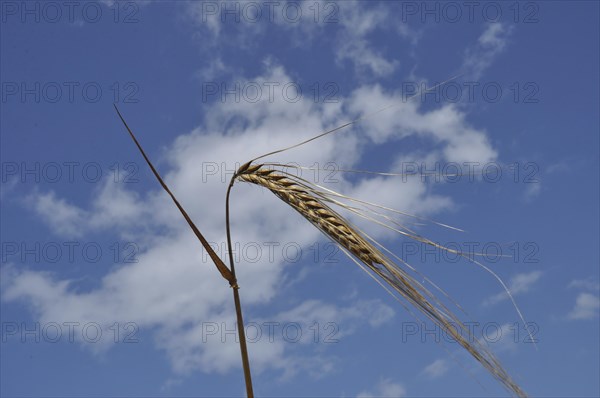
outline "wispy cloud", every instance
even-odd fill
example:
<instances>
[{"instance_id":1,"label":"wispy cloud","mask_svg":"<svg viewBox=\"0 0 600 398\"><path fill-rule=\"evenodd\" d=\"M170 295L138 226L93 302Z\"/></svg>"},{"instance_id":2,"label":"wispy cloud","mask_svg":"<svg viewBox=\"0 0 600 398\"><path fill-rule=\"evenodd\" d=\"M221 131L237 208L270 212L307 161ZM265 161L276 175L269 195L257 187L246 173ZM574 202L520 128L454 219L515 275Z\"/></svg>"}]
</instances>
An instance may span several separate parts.
<instances>
[{"instance_id":1,"label":"wispy cloud","mask_svg":"<svg viewBox=\"0 0 600 398\"><path fill-rule=\"evenodd\" d=\"M420 36L405 24L397 24L390 9L393 6L380 4L376 6L357 1L331 3L326 1L300 2L285 1L273 3L276 12L269 13L267 8L262 10L262 16L254 21L242 12L239 2L229 0L217 3L197 2L187 3L184 8L185 18L192 23L202 39L200 45L216 51L215 57L225 47L235 47L237 51L247 51L255 48L257 39L262 38L272 29L284 32L290 38L288 42L291 47L306 47L320 40L332 39L334 46L333 52L337 63L349 62L357 77L383 77L392 74L399 65L399 61L389 57L383 49L377 48L378 41L373 40L369 37L377 31L385 30L386 34L394 36L414 46ZM289 5L303 17L292 21L281 13ZM221 39L227 31L227 40ZM336 31L331 36L333 27Z\"/></svg>"},{"instance_id":2,"label":"wispy cloud","mask_svg":"<svg viewBox=\"0 0 600 398\"><path fill-rule=\"evenodd\" d=\"M515 325L507 323L494 327L487 326L482 337L489 344L490 344L494 352L515 352L519 345L519 341L515 339ZM532 337L525 337L525 342L532 344L537 341L535 335L530 336Z\"/></svg>"},{"instance_id":3,"label":"wispy cloud","mask_svg":"<svg viewBox=\"0 0 600 398\"><path fill-rule=\"evenodd\" d=\"M400 62L396 59L391 59L376 47L377 40L371 40L370 36L375 32L385 29L385 35L392 36L409 44L411 48L415 48L421 36L420 32L414 30L406 24L398 23L394 17L396 11L393 3L379 3L376 7L366 2L355 1L339 2L340 8L340 16L339 21L341 28L336 38L336 58L337 62L350 61L353 66L358 77L386 77L398 69Z\"/></svg>"},{"instance_id":4,"label":"wispy cloud","mask_svg":"<svg viewBox=\"0 0 600 398\"><path fill-rule=\"evenodd\" d=\"M569 283L567 287L570 288L583 289L593 291L600 291L600 284L595 278L591 277L590 277L586 279L579 279L573 280Z\"/></svg>"},{"instance_id":5,"label":"wispy cloud","mask_svg":"<svg viewBox=\"0 0 600 398\"><path fill-rule=\"evenodd\" d=\"M200 47L210 51L217 56L219 51L226 47L234 48L238 51L243 50L247 51L256 48L256 38L265 35L268 25L274 22L269 16L261 15L268 10L262 10L259 18L250 11L247 15L242 9L243 3L235 0L222 0L217 2L181 2L182 19L191 23L195 29L193 36ZM261 7L263 3L255 3L251 8L255 6Z\"/></svg>"},{"instance_id":6,"label":"wispy cloud","mask_svg":"<svg viewBox=\"0 0 600 398\"><path fill-rule=\"evenodd\" d=\"M514 296L528 292L535 283L539 280L542 275L542 271L532 271L534 272L524 273L518 274L512 277L508 285L509 290L511 295ZM483 305L489 306L500 302L509 298L508 294L504 291L490 297L483 302Z\"/></svg>"},{"instance_id":7,"label":"wispy cloud","mask_svg":"<svg viewBox=\"0 0 600 398\"><path fill-rule=\"evenodd\" d=\"M567 315L568 319L577 320L587 320L597 318L599 313L600 305L600 298L597 294L600 290L600 284L595 277L589 277L585 279L576 279L571 281L567 286L570 289L586 290L589 292L580 292L577 297L575 304L571 311Z\"/></svg>"},{"instance_id":8,"label":"wispy cloud","mask_svg":"<svg viewBox=\"0 0 600 398\"><path fill-rule=\"evenodd\" d=\"M54 192L41 193L36 193L29 196L26 201L41 218L45 222L50 225L53 231L60 236L71 238L81 237L85 230L84 223L86 225L87 213L83 210L61 198L57 198Z\"/></svg>"},{"instance_id":9,"label":"wispy cloud","mask_svg":"<svg viewBox=\"0 0 600 398\"><path fill-rule=\"evenodd\" d=\"M217 78L222 76L226 73L230 72L232 68L225 64L222 59L219 55L209 60L207 65L196 73L197 78L204 82L209 82L213 81Z\"/></svg>"},{"instance_id":10,"label":"wispy cloud","mask_svg":"<svg viewBox=\"0 0 600 398\"><path fill-rule=\"evenodd\" d=\"M364 7L362 2L348 2L343 4L340 22L344 28L340 34L337 43L336 57L339 63L345 60L350 60L359 74L364 73L368 73L379 77L389 75L395 70L398 65L397 61L387 59L379 52L374 49L373 44L367 39L367 35L379 27L388 25L385 23L389 17L389 13L382 8Z\"/></svg>"},{"instance_id":11,"label":"wispy cloud","mask_svg":"<svg viewBox=\"0 0 600 398\"><path fill-rule=\"evenodd\" d=\"M382 379L377 385L373 391L364 391L358 394L356 398L373 398L377 397L388 398L398 398L405 397L407 393L405 387L401 383L395 382L390 379Z\"/></svg>"},{"instance_id":12,"label":"wispy cloud","mask_svg":"<svg viewBox=\"0 0 600 398\"><path fill-rule=\"evenodd\" d=\"M489 23L484 31L479 37L476 45L470 47L466 50L462 68L468 76L474 79L479 79L485 71L493 62L498 55L503 52L513 31L513 26L505 24L499 23Z\"/></svg>"},{"instance_id":13,"label":"wispy cloud","mask_svg":"<svg viewBox=\"0 0 600 398\"><path fill-rule=\"evenodd\" d=\"M400 104L391 112L379 113L377 117L364 120L361 125L369 138L378 144L415 135L431 140L438 145L441 158L435 160L461 163L470 161L485 163L493 161L497 158L497 153L490 143L485 131L471 126L466 119L466 114L458 107L451 104L442 106L427 112L420 112L420 104L416 101L406 101L401 92L387 92L378 85L365 85L354 91L348 105L350 111L358 115L367 115L391 104Z\"/></svg>"},{"instance_id":14,"label":"wispy cloud","mask_svg":"<svg viewBox=\"0 0 600 398\"><path fill-rule=\"evenodd\" d=\"M524 192L524 197L526 201L530 202L532 201L540 195L542 189L542 185L540 181L536 182L533 182L526 184Z\"/></svg>"},{"instance_id":15,"label":"wispy cloud","mask_svg":"<svg viewBox=\"0 0 600 398\"><path fill-rule=\"evenodd\" d=\"M431 379L438 378L446 374L449 369L448 365L447 360L443 359L436 359L435 361L428 365L423 369L423 373L426 377Z\"/></svg>"},{"instance_id":16,"label":"wispy cloud","mask_svg":"<svg viewBox=\"0 0 600 398\"><path fill-rule=\"evenodd\" d=\"M66 238L78 238L91 231L119 227L121 236L125 236L143 224L149 225L156 217L147 217L150 213L136 192L124 189L123 184L117 184L108 176L101 183L95 193L89 209L85 209L67 201L66 199L57 197L56 193L52 191L41 193L37 191L27 196L25 204L31 208L50 229L53 234ZM160 212L153 214L158 217Z\"/></svg>"},{"instance_id":17,"label":"wispy cloud","mask_svg":"<svg viewBox=\"0 0 600 398\"><path fill-rule=\"evenodd\" d=\"M588 320L597 318L599 314L600 306L600 298L596 295L584 292L578 295L576 301L574 308L569 312L568 317L574 320Z\"/></svg>"}]
</instances>

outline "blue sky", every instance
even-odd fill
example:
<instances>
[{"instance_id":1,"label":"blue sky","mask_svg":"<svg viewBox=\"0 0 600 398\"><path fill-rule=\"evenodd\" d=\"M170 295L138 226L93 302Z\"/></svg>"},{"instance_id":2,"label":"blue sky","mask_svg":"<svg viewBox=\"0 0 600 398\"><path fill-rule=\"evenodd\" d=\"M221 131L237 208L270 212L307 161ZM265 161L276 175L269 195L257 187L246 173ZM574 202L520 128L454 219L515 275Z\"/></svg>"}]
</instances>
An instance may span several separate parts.
<instances>
[{"instance_id":1,"label":"blue sky","mask_svg":"<svg viewBox=\"0 0 600 398\"><path fill-rule=\"evenodd\" d=\"M462 228L464 233L429 224L412 226L425 236L454 248L488 253L481 261L506 281L538 344L529 344L524 325L497 281L482 269L379 228L364 226L371 234L437 284L466 309L476 337L484 338L514 379L532 396L599 396L600 390L598 205L599 9L598 2L562 2L480 3L473 9L464 3L420 2L185 2L55 3L2 1L1 6L1 155L2 171L1 396L242 396L244 391L230 290L148 169L111 107L115 101L160 171L201 230L225 258L224 198L228 180L235 165L393 103L398 105L335 134L270 159L324 170L302 170L304 177L343 193ZM432 325L419 322L313 228L271 194L245 184L235 184L232 200L232 227L245 317L256 393L265 396L507 396L507 392L454 342L444 342ZM416 169L431 175L386 177L341 172L346 169L401 173ZM460 73L460 77L437 91L406 101L407 95Z\"/></svg>"}]
</instances>

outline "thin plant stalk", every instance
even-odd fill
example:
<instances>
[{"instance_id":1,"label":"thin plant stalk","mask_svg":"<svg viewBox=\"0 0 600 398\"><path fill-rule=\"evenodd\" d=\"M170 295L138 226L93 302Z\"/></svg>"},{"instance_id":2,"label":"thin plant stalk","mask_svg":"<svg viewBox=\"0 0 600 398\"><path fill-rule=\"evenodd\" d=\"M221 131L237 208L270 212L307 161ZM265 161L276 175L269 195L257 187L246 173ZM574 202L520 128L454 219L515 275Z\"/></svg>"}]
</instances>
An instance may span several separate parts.
<instances>
[{"instance_id":1,"label":"thin plant stalk","mask_svg":"<svg viewBox=\"0 0 600 398\"><path fill-rule=\"evenodd\" d=\"M237 282L232 286L233 291L238 328L238 333L240 341L240 348L245 381L247 395L249 398L254 396L252 382L249 359L247 349L247 345L245 335L244 324L239 295L239 287ZM230 212L229 201L231 189L233 185L233 177L227 189L226 200L226 232L227 236L228 252L230 263L230 269L233 276L233 279L237 281L234 262L232 248L230 226Z\"/></svg>"},{"instance_id":2,"label":"thin plant stalk","mask_svg":"<svg viewBox=\"0 0 600 398\"><path fill-rule=\"evenodd\" d=\"M127 124L117 107L114 105L116 112L142 155L150 168L162 187L169 195L198 239L213 261L218 270L224 278L228 281L233 292L240 343L240 348L244 373L247 396L250 398L254 397L245 336L245 332L240 299L238 290L240 289L237 281L231 248L231 244L229 222L229 196L230 188L227 192L226 213L227 236L229 247L229 253L231 269L227 267L215 252L201 233L182 206L168 187L148 157L132 131Z\"/></svg>"}]
</instances>

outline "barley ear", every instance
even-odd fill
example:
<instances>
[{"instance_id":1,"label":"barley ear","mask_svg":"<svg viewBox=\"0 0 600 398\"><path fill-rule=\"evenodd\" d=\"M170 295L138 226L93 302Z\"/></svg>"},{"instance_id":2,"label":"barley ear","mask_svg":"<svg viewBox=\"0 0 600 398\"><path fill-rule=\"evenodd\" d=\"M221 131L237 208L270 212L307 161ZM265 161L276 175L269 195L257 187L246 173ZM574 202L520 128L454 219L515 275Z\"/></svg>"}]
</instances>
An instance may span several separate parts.
<instances>
[{"instance_id":1,"label":"barley ear","mask_svg":"<svg viewBox=\"0 0 600 398\"><path fill-rule=\"evenodd\" d=\"M340 246L344 252L354 257L358 266L362 263L390 287L432 321L449 334L495 377L508 390L518 397L526 397L526 393L516 384L491 352L476 339L460 319L455 315L418 281L396 264L369 241L369 237L326 204L327 198L320 196L310 184L298 177L265 168L260 164L253 166L246 163L232 178L266 188L295 210L328 237Z\"/></svg>"}]
</instances>

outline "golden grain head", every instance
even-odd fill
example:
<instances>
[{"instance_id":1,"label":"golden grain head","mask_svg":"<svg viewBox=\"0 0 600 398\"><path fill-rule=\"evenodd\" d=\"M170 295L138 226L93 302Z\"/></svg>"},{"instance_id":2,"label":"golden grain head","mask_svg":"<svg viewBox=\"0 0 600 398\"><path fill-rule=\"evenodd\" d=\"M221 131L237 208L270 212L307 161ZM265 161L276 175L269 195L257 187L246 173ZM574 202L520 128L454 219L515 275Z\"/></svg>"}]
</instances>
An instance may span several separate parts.
<instances>
[{"instance_id":1,"label":"golden grain head","mask_svg":"<svg viewBox=\"0 0 600 398\"><path fill-rule=\"evenodd\" d=\"M487 348L471 335L467 327L419 282L385 255L343 217L326 204L306 181L260 165L252 165L248 163L240 167L234 178L241 181L257 185L268 189L339 245L346 253L350 253L354 256L427 317L448 333L509 390L516 395L522 397L526 396L525 392L514 382L495 357Z\"/></svg>"}]
</instances>

